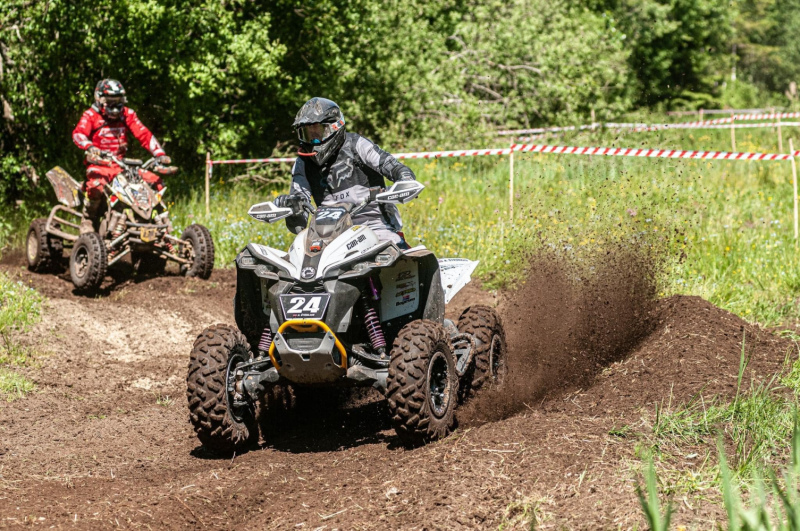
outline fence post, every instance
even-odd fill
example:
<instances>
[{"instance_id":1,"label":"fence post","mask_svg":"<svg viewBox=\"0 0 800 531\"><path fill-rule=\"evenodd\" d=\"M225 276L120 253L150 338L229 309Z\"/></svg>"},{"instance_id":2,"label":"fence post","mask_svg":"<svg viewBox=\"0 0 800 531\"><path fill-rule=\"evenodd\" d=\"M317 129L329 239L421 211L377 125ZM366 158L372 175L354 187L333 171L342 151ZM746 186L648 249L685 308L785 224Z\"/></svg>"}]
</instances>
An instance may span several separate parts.
<instances>
[{"instance_id":1,"label":"fence post","mask_svg":"<svg viewBox=\"0 0 800 531\"><path fill-rule=\"evenodd\" d=\"M778 143L778 151L781 152L783 151L782 137L781 120L780 114L778 112L777 117L777 121Z\"/></svg>"},{"instance_id":2,"label":"fence post","mask_svg":"<svg viewBox=\"0 0 800 531\"><path fill-rule=\"evenodd\" d=\"M210 152L207 152L206 162L205 169L205 204L206 216L210 216L210 174L212 165Z\"/></svg>"},{"instance_id":3,"label":"fence post","mask_svg":"<svg viewBox=\"0 0 800 531\"><path fill-rule=\"evenodd\" d=\"M731 110L731 136L732 148L732 152L736 152L736 148L735 127L735 112Z\"/></svg>"},{"instance_id":4,"label":"fence post","mask_svg":"<svg viewBox=\"0 0 800 531\"><path fill-rule=\"evenodd\" d=\"M704 110L701 108L699 111L699 121L703 121L704 114Z\"/></svg>"},{"instance_id":5,"label":"fence post","mask_svg":"<svg viewBox=\"0 0 800 531\"><path fill-rule=\"evenodd\" d=\"M596 128L596 116L594 108L592 108L591 111L591 129L594 131Z\"/></svg>"},{"instance_id":6,"label":"fence post","mask_svg":"<svg viewBox=\"0 0 800 531\"><path fill-rule=\"evenodd\" d=\"M513 213L514 205L513 207L514 193L514 145L512 142L509 158L510 171L509 176L509 217L513 222Z\"/></svg>"},{"instance_id":7,"label":"fence post","mask_svg":"<svg viewBox=\"0 0 800 531\"><path fill-rule=\"evenodd\" d=\"M794 155L793 140L789 138L790 158L792 168L793 188L793 198L794 220L794 229L795 245L797 248L798 238L798 195L797 172L796 160Z\"/></svg>"}]
</instances>

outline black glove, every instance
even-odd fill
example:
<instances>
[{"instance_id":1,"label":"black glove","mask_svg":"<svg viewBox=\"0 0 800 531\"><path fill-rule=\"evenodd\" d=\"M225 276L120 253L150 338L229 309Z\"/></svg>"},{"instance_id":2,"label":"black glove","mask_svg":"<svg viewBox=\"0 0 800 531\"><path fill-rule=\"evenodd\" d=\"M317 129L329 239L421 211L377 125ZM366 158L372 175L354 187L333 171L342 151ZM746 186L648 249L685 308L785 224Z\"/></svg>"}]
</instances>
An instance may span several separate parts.
<instances>
[{"instance_id":1,"label":"black glove","mask_svg":"<svg viewBox=\"0 0 800 531\"><path fill-rule=\"evenodd\" d=\"M172 162L170 157L166 155L164 155L156 157L156 162L160 165L168 166Z\"/></svg>"},{"instance_id":2,"label":"black glove","mask_svg":"<svg viewBox=\"0 0 800 531\"><path fill-rule=\"evenodd\" d=\"M284 194L276 197L273 201L276 207L281 208L290 208L294 211L297 211L297 198L292 196L288 194Z\"/></svg>"}]
</instances>

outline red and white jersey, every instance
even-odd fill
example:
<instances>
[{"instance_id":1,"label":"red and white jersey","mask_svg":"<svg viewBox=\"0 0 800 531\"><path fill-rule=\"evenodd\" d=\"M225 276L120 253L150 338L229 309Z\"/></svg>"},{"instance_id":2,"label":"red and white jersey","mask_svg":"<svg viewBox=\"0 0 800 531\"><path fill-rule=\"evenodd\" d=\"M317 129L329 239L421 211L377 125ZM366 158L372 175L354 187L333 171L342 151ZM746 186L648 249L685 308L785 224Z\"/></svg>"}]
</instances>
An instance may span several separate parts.
<instances>
[{"instance_id":1,"label":"red and white jersey","mask_svg":"<svg viewBox=\"0 0 800 531\"><path fill-rule=\"evenodd\" d=\"M80 149L85 150L93 146L112 153L117 156L124 156L128 146L128 131L130 131L140 144L154 156L161 156L165 154L157 139L139 119L134 111L128 107L124 107L119 119L112 121L107 119L93 108L86 110L83 114L72 135L73 141Z\"/></svg>"}]
</instances>

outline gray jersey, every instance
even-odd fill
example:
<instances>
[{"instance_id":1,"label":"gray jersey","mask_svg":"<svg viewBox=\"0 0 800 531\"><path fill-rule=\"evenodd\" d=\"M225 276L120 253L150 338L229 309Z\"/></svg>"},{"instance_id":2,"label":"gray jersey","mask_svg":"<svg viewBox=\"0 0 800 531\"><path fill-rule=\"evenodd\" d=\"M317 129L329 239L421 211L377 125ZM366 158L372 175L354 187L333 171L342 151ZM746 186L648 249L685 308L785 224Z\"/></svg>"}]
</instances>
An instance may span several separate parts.
<instances>
[{"instance_id":1,"label":"gray jersey","mask_svg":"<svg viewBox=\"0 0 800 531\"><path fill-rule=\"evenodd\" d=\"M411 170L371 141L355 133L347 133L344 142L336 155L320 166L302 157L298 157L292 169L292 182L290 195L300 196L313 201L318 206L340 203L359 203L369 196L369 187L385 186L384 177L393 181L414 180L415 176ZM353 220L356 225L367 225L375 231L379 238L399 242L400 238L394 233L403 227L396 205L372 203L364 208ZM287 226L292 230L299 226L305 227L307 223L307 215L303 214L287 218Z\"/></svg>"}]
</instances>

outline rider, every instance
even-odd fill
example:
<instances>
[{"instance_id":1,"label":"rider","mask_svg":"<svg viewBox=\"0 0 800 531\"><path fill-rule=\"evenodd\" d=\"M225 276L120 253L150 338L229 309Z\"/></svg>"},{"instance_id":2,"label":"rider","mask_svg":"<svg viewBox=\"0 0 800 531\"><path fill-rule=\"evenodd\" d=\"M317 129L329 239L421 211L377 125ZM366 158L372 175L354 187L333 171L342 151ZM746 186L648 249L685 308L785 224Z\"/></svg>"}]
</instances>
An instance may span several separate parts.
<instances>
[{"instance_id":1,"label":"rider","mask_svg":"<svg viewBox=\"0 0 800 531\"><path fill-rule=\"evenodd\" d=\"M359 203L369 196L369 187L385 187L384 177L394 182L415 180L415 175L411 170L371 141L355 133L346 133L344 116L337 104L327 99L315 97L304 104L297 114L293 126L300 140L300 149L292 171L292 181L290 194L278 196L273 202L279 207L291 207L296 214L286 219L287 226L293 233L298 233L307 225L308 215L299 207L300 199L310 201L312 197L317 206L341 203ZM407 249L398 209L395 205L371 203L355 216L354 224L369 226L380 239L392 241L402 248Z\"/></svg>"},{"instance_id":2,"label":"rider","mask_svg":"<svg viewBox=\"0 0 800 531\"><path fill-rule=\"evenodd\" d=\"M111 161L101 158L102 152L108 152L118 157L124 157L128 146L127 132L130 131L143 147L156 157L159 164L167 165L171 162L155 137L139 119L134 111L124 105L127 101L125 89L119 81L112 79L103 79L97 83L94 93L94 104L84 112L72 135L74 143L81 149L87 151L87 177L83 187L85 194L83 212L84 218L81 224L81 232L91 232L101 213L104 185L111 182L123 169ZM160 176L140 168L139 172L144 181L153 186L159 191L165 188Z\"/></svg>"}]
</instances>

